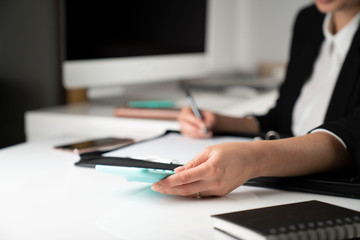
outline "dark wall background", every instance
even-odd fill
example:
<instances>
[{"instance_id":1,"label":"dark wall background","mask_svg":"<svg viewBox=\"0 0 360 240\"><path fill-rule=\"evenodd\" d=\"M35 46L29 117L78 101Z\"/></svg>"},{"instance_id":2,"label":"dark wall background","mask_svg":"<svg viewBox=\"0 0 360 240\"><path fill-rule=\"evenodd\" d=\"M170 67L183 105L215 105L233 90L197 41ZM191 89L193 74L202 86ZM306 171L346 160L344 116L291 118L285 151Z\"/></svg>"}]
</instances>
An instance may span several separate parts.
<instances>
[{"instance_id":1,"label":"dark wall background","mask_svg":"<svg viewBox=\"0 0 360 240\"><path fill-rule=\"evenodd\" d=\"M24 111L57 105L64 103L64 91L61 86L61 80L59 40L58 0L0 0L0 137L0 148L1 148L25 141L24 126Z\"/></svg>"}]
</instances>

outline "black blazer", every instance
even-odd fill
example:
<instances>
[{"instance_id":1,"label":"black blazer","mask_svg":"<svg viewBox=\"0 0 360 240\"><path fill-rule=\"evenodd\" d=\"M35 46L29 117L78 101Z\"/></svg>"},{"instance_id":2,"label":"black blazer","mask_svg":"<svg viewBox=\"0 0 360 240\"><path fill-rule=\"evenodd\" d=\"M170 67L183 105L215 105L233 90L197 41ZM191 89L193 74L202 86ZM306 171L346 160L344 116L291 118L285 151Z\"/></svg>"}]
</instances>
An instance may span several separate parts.
<instances>
[{"instance_id":1,"label":"black blazer","mask_svg":"<svg viewBox=\"0 0 360 240\"><path fill-rule=\"evenodd\" d=\"M292 136L293 134L291 130L292 120L292 113L294 105L300 93L302 87L305 82L311 75L315 61L319 53L320 47L324 39L322 28L324 17L313 5L300 11L296 19L294 27L289 61L286 76L284 81L280 88L279 97L274 108L272 108L265 116L257 116L262 131L274 130L284 134ZM327 111L324 124L318 127L326 129L334 133L342 139L345 143L349 153L359 171L360 171L360 28L358 28L342 67L329 105Z\"/></svg>"}]
</instances>

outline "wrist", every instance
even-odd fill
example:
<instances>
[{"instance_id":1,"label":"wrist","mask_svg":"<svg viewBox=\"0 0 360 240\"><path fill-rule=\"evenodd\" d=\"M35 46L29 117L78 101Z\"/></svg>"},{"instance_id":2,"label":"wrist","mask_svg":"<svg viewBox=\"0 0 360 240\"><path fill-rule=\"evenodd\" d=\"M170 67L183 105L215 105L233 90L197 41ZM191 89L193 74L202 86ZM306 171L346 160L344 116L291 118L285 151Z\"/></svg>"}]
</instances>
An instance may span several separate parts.
<instances>
[{"instance_id":1,"label":"wrist","mask_svg":"<svg viewBox=\"0 0 360 240\"><path fill-rule=\"evenodd\" d=\"M223 131L223 127L222 126L224 123L224 116L223 116L219 114L215 114L214 112L214 123L211 127L211 128L213 131L214 132L219 132Z\"/></svg>"},{"instance_id":2,"label":"wrist","mask_svg":"<svg viewBox=\"0 0 360 240\"><path fill-rule=\"evenodd\" d=\"M252 115L248 115L243 118L248 121L248 126L250 127L248 127L251 132L260 132L260 124L257 118Z\"/></svg>"},{"instance_id":3,"label":"wrist","mask_svg":"<svg viewBox=\"0 0 360 240\"><path fill-rule=\"evenodd\" d=\"M271 170L274 166L271 162L271 155L273 155L271 152L271 146L269 146L269 141L263 140L259 141L252 142L252 149L251 150L254 155L254 163L253 161L255 172L254 170L253 177L271 176Z\"/></svg>"},{"instance_id":4,"label":"wrist","mask_svg":"<svg viewBox=\"0 0 360 240\"><path fill-rule=\"evenodd\" d=\"M214 116L215 120L215 124L213 126L212 130L216 132L243 132L254 133L258 133L260 129L260 127L259 123L255 117L240 117L242 118L236 117L232 117L215 114Z\"/></svg>"}]
</instances>

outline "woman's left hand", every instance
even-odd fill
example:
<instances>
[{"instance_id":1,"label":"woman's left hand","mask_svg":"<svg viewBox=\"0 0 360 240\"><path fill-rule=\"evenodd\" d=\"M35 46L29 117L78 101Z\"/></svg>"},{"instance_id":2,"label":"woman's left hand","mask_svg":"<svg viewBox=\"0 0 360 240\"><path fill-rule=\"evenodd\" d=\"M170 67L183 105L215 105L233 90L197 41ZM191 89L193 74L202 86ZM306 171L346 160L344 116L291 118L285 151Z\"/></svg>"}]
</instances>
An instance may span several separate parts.
<instances>
[{"instance_id":1,"label":"woman's left hand","mask_svg":"<svg viewBox=\"0 0 360 240\"><path fill-rule=\"evenodd\" d=\"M156 183L152 187L153 190L165 194L178 195L194 197L198 194L203 197L206 196L224 196L253 177L257 176L257 165L256 151L252 150L254 145L249 143L230 142L212 146L205 149L193 159L183 166L175 169L176 173Z\"/></svg>"}]
</instances>

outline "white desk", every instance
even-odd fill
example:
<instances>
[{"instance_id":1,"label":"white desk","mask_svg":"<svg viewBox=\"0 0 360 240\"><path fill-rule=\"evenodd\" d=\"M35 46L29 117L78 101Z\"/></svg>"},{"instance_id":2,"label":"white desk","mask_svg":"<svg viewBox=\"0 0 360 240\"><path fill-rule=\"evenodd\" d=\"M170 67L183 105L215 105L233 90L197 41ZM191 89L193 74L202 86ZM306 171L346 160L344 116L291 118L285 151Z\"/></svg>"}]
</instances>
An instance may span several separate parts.
<instances>
[{"instance_id":1,"label":"white desk","mask_svg":"<svg viewBox=\"0 0 360 240\"><path fill-rule=\"evenodd\" d=\"M240 187L226 197L200 200L162 195L151 191L148 184L126 182L121 177L99 173L92 169L73 166L78 157L69 153L61 152L51 149L56 144L76 140L74 136L48 140L34 141L0 150L0 239L10 240L15 239L103 239L151 239L216 239L219 233L212 229L211 214L266 206L313 199L321 200L360 211L360 200L301 193L289 192L252 187Z\"/></svg>"},{"instance_id":2,"label":"white desk","mask_svg":"<svg viewBox=\"0 0 360 240\"><path fill-rule=\"evenodd\" d=\"M175 130L179 129L178 123L174 121L151 120L127 118L118 118L113 115L113 106L97 104L82 103L66 106L58 106L50 108L31 111L27 112L25 116L25 129L27 141L51 138L62 136L76 136L85 139L91 137L95 137L118 136L122 137L135 136L143 138L148 138L171 129Z\"/></svg>"}]
</instances>

